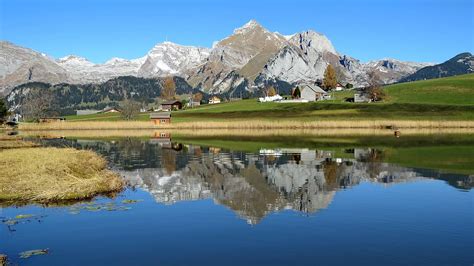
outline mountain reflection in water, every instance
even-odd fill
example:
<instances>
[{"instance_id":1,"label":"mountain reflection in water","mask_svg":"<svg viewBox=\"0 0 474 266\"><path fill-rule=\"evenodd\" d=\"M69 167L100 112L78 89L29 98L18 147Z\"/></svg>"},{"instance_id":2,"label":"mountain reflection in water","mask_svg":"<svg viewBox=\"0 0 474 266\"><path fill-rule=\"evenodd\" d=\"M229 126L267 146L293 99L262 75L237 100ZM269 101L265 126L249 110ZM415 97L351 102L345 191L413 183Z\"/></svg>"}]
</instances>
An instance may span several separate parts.
<instances>
[{"instance_id":1,"label":"mountain reflection in water","mask_svg":"<svg viewBox=\"0 0 474 266\"><path fill-rule=\"evenodd\" d=\"M386 185L429 178L444 179L450 184L460 189L469 189L473 187L473 176L450 174L442 174L436 171L408 168L384 162L385 151L379 149L365 148L345 149L344 156L336 156L334 151L304 149L262 149L258 152L253 153L225 150L213 147L203 147L196 145L185 145L173 142L165 136L157 139L147 140L128 138L112 141L72 140L57 140L53 145L65 145L94 150L106 156L113 166L128 182L132 186L149 192L158 203L173 204L180 201L210 199L231 209L250 224L255 224L262 220L269 213L288 209L310 214L329 207L338 189L345 189L363 182L371 182Z\"/></svg>"}]
</instances>

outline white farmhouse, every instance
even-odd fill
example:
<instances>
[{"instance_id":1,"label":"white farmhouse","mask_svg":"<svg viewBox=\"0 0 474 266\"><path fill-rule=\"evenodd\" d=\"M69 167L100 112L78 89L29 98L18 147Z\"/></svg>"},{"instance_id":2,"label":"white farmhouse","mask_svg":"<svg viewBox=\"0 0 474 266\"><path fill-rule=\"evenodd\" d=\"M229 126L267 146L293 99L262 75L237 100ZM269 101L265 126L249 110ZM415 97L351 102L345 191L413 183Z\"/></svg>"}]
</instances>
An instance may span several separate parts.
<instances>
[{"instance_id":1,"label":"white farmhouse","mask_svg":"<svg viewBox=\"0 0 474 266\"><path fill-rule=\"evenodd\" d=\"M298 86L300 89L301 95L301 99L303 99L309 101L316 101L323 100L328 98L328 93L319 87L320 86L309 84L303 84Z\"/></svg>"}]
</instances>

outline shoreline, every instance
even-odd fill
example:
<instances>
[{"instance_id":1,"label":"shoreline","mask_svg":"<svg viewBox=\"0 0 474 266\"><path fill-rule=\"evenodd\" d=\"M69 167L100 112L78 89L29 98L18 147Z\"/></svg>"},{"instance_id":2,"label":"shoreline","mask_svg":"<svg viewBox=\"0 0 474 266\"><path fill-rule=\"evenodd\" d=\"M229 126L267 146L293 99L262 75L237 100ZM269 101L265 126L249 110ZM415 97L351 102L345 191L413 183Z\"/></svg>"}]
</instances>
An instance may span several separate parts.
<instances>
[{"instance_id":1,"label":"shoreline","mask_svg":"<svg viewBox=\"0 0 474 266\"><path fill-rule=\"evenodd\" d=\"M329 121L312 121L308 122L296 121L281 121L251 120L249 121L239 120L237 121L195 122L183 122L167 125L156 125L149 121L112 121L64 122L40 123L23 123L19 125L17 129L21 131L64 130L139 130L152 129L150 130L195 129L391 129L395 130L400 129L458 129L462 128L469 129L474 129L474 121L469 120L465 121L460 120L456 121L410 120L351 120Z\"/></svg>"},{"instance_id":2,"label":"shoreline","mask_svg":"<svg viewBox=\"0 0 474 266\"><path fill-rule=\"evenodd\" d=\"M154 139L155 138L162 138L189 137L224 137L229 136L252 137L258 137L265 136L270 137L289 136L297 136L332 137L334 138L343 137L372 136L394 136L394 130L390 129L356 128L337 128L333 129L329 128L323 129L273 129L269 130L255 129L172 129L136 129L132 130L128 129L82 129L78 130L72 129L34 130L20 130L18 133L20 137L55 138L89 138L93 139L100 138L118 138L125 137ZM474 134L474 128L406 128L399 130L402 136L411 136L415 135L426 136L453 134L459 135L464 134L469 135Z\"/></svg>"}]
</instances>

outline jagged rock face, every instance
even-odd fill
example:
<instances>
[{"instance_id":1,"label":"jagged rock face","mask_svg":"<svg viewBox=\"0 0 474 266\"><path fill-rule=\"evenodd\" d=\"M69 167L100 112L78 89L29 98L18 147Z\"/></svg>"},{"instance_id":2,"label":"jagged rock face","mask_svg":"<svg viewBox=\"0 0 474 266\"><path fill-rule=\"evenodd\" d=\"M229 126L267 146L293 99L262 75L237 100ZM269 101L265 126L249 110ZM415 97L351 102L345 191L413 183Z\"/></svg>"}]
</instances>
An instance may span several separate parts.
<instances>
[{"instance_id":1,"label":"jagged rock face","mask_svg":"<svg viewBox=\"0 0 474 266\"><path fill-rule=\"evenodd\" d=\"M262 72L262 75L271 78L276 78L291 83L295 83L303 81L314 81L323 79L326 67L330 64L334 67L338 75L338 80L342 83L351 83L357 86L366 86L368 83L368 71L375 71L383 83L392 83L407 75L408 75L427 65L423 63L402 62L397 60L387 59L363 64L359 61L346 55L339 56L329 40L324 35L311 31L296 34L289 40L290 44L282 49L278 54L269 61Z\"/></svg>"},{"instance_id":2,"label":"jagged rock face","mask_svg":"<svg viewBox=\"0 0 474 266\"><path fill-rule=\"evenodd\" d=\"M336 51L329 39L325 36L319 33L312 31L308 31L299 33L292 36L289 40L291 44L298 47L306 54L316 54L325 52L330 53L337 55Z\"/></svg>"},{"instance_id":3,"label":"jagged rock face","mask_svg":"<svg viewBox=\"0 0 474 266\"><path fill-rule=\"evenodd\" d=\"M213 93L221 94L225 92L229 91L229 89L237 88L246 81L246 79L238 74L237 72L233 71L229 73L224 77L214 82L214 85L211 91Z\"/></svg>"},{"instance_id":4,"label":"jagged rock face","mask_svg":"<svg viewBox=\"0 0 474 266\"><path fill-rule=\"evenodd\" d=\"M154 46L147 55L142 66L139 67L138 74L145 77L151 77L171 75L182 75L192 69L202 64L209 56L210 50L205 48L178 45L170 42L165 42Z\"/></svg>"},{"instance_id":5,"label":"jagged rock face","mask_svg":"<svg viewBox=\"0 0 474 266\"><path fill-rule=\"evenodd\" d=\"M56 83L64 82L68 80L68 75L67 71L57 64L54 60L43 54L41 54L30 49L19 47L8 42L2 41L0 44L0 94L7 94L14 86L28 82L35 82L33 81Z\"/></svg>"},{"instance_id":6,"label":"jagged rock face","mask_svg":"<svg viewBox=\"0 0 474 266\"><path fill-rule=\"evenodd\" d=\"M383 59L381 60L368 62L365 66L365 72L374 72L381 79L382 83L387 84L394 83L398 81L402 78L414 73L420 69L424 67L432 65L431 63L402 62L398 60L392 59Z\"/></svg>"},{"instance_id":7,"label":"jagged rock face","mask_svg":"<svg viewBox=\"0 0 474 266\"><path fill-rule=\"evenodd\" d=\"M58 64L64 68L70 75L68 82L81 84L86 83L93 83L104 82L110 79L121 76L138 76L138 70L145 60L141 58L133 60L129 60L118 58L113 58L103 64L95 64L82 57L71 55L57 60Z\"/></svg>"},{"instance_id":8,"label":"jagged rock face","mask_svg":"<svg viewBox=\"0 0 474 266\"><path fill-rule=\"evenodd\" d=\"M214 46L210 56L210 61L221 61L224 65L235 69L242 68L253 58L260 55L270 53L270 54L275 53L286 43L286 39L281 35L268 31L255 21L252 20L240 28L236 29L232 35L220 41Z\"/></svg>"},{"instance_id":9,"label":"jagged rock face","mask_svg":"<svg viewBox=\"0 0 474 266\"><path fill-rule=\"evenodd\" d=\"M368 85L368 73L366 72L365 65L358 60L348 56L344 55L339 57L339 62L334 64L338 67L336 69L344 68L342 72L346 74L346 79L341 81L342 83L347 82L352 84L357 87L358 86L364 86Z\"/></svg>"},{"instance_id":10,"label":"jagged rock face","mask_svg":"<svg viewBox=\"0 0 474 266\"><path fill-rule=\"evenodd\" d=\"M217 93L228 90L232 87L224 86L234 83L240 84L243 79L254 80L258 75L265 63L287 43L287 40L279 34L268 31L255 21L252 20L240 28L236 29L232 35L216 43L213 48L207 62L194 71L188 79L191 84L211 93ZM238 76L229 83L229 74L233 71L237 71ZM233 78L236 75L232 74Z\"/></svg>"},{"instance_id":11,"label":"jagged rock face","mask_svg":"<svg viewBox=\"0 0 474 266\"><path fill-rule=\"evenodd\" d=\"M292 36L289 41L288 45L281 50L272 58L268 62L262 71L261 75L270 79L279 79L291 83L295 83L303 81L315 81L323 78L324 72L326 68L329 64L333 65L340 73L342 80L351 80L352 76L339 62L340 58L332 44L325 36L313 31L306 31Z\"/></svg>"}]
</instances>

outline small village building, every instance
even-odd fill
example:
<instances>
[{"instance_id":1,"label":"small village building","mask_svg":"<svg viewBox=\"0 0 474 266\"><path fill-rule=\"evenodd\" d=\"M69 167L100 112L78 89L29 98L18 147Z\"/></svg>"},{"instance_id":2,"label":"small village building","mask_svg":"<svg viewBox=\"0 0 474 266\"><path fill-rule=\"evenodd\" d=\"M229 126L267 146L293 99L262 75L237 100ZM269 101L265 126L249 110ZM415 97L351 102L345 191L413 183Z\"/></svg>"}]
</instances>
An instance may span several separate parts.
<instances>
[{"instance_id":1,"label":"small village building","mask_svg":"<svg viewBox=\"0 0 474 266\"><path fill-rule=\"evenodd\" d=\"M317 101L326 99L329 95L329 94L318 86L317 85L309 84L304 84L299 86L301 94L301 99L309 101Z\"/></svg>"},{"instance_id":2,"label":"small village building","mask_svg":"<svg viewBox=\"0 0 474 266\"><path fill-rule=\"evenodd\" d=\"M367 102L365 103L371 102L371 100L368 96L367 94L363 93L355 93L354 96L354 102L357 103L362 103Z\"/></svg>"},{"instance_id":3,"label":"small village building","mask_svg":"<svg viewBox=\"0 0 474 266\"><path fill-rule=\"evenodd\" d=\"M182 103L180 101L176 100L170 100L172 101L167 101L162 103L161 105L161 109L165 111L179 110L182 109Z\"/></svg>"},{"instance_id":4,"label":"small village building","mask_svg":"<svg viewBox=\"0 0 474 266\"><path fill-rule=\"evenodd\" d=\"M344 90L345 87L341 84L339 83L337 83L335 90L336 91L340 91Z\"/></svg>"},{"instance_id":5,"label":"small village building","mask_svg":"<svg viewBox=\"0 0 474 266\"><path fill-rule=\"evenodd\" d=\"M221 103L221 99L220 98L216 96L212 96L209 100L209 104L216 104Z\"/></svg>"},{"instance_id":6,"label":"small village building","mask_svg":"<svg viewBox=\"0 0 474 266\"><path fill-rule=\"evenodd\" d=\"M187 106L192 108L195 107L200 106L201 104L201 102L199 101L191 101L187 103Z\"/></svg>"},{"instance_id":7,"label":"small village building","mask_svg":"<svg viewBox=\"0 0 474 266\"><path fill-rule=\"evenodd\" d=\"M16 122L20 122L21 118L22 120L22 115L21 115L17 113L13 114L11 114L7 119L7 121Z\"/></svg>"},{"instance_id":8,"label":"small village building","mask_svg":"<svg viewBox=\"0 0 474 266\"><path fill-rule=\"evenodd\" d=\"M120 110L118 108L114 107L107 107L103 109L100 113L120 113Z\"/></svg>"},{"instance_id":9,"label":"small village building","mask_svg":"<svg viewBox=\"0 0 474 266\"><path fill-rule=\"evenodd\" d=\"M101 110L87 109L85 110L76 110L76 115L80 116L83 115L89 115L96 114L101 112Z\"/></svg>"},{"instance_id":10,"label":"small village building","mask_svg":"<svg viewBox=\"0 0 474 266\"><path fill-rule=\"evenodd\" d=\"M168 132L156 132L149 142L151 144L156 144L162 147L163 148L167 148L171 149L172 147L171 138L171 134Z\"/></svg>"},{"instance_id":11,"label":"small village building","mask_svg":"<svg viewBox=\"0 0 474 266\"><path fill-rule=\"evenodd\" d=\"M150 118L154 123L156 125L163 125L170 124L171 122L171 113L169 112L155 112L157 113L152 113L150 114Z\"/></svg>"},{"instance_id":12,"label":"small village building","mask_svg":"<svg viewBox=\"0 0 474 266\"><path fill-rule=\"evenodd\" d=\"M169 139L171 138L171 134L168 132L155 132L153 136L154 139Z\"/></svg>"},{"instance_id":13,"label":"small village building","mask_svg":"<svg viewBox=\"0 0 474 266\"><path fill-rule=\"evenodd\" d=\"M39 123L49 123L58 122L62 122L66 120L64 117L46 117L42 118L39 118Z\"/></svg>"}]
</instances>

